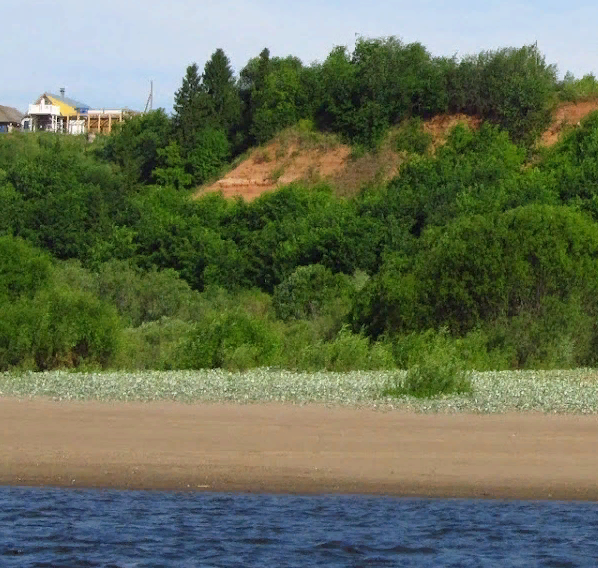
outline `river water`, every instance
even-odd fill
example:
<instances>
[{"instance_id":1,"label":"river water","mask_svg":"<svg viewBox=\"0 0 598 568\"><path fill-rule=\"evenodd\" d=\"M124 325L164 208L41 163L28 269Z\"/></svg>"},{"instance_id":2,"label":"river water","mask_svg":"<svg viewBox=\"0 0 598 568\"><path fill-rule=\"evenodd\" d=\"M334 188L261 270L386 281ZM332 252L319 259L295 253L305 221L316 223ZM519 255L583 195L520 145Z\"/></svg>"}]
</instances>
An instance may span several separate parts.
<instances>
[{"instance_id":1,"label":"river water","mask_svg":"<svg viewBox=\"0 0 598 568\"><path fill-rule=\"evenodd\" d=\"M0 487L0 567L98 567L113 568L188 567L410 567L598 567L598 504L566 502L514 502L483 500L436 500L357 496L306 496L63 489Z\"/></svg>"}]
</instances>

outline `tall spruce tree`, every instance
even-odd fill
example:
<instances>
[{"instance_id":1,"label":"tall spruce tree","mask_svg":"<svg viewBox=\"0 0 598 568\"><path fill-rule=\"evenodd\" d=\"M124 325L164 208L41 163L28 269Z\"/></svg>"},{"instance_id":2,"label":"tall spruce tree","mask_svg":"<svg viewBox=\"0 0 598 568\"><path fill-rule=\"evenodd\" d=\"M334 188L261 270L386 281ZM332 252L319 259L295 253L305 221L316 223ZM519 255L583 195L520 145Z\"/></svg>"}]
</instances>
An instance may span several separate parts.
<instances>
[{"instance_id":1,"label":"tall spruce tree","mask_svg":"<svg viewBox=\"0 0 598 568\"><path fill-rule=\"evenodd\" d=\"M212 100L202 83L197 64L194 63L188 67L180 89L175 94L173 121L174 130L184 154L190 152L196 143L198 134L213 114Z\"/></svg>"},{"instance_id":2,"label":"tall spruce tree","mask_svg":"<svg viewBox=\"0 0 598 568\"><path fill-rule=\"evenodd\" d=\"M211 126L222 129L228 134L232 134L239 124L241 112L241 101L238 89L230 61L223 50L219 48L214 52L204 68L203 79L203 86L211 100L213 113Z\"/></svg>"}]
</instances>

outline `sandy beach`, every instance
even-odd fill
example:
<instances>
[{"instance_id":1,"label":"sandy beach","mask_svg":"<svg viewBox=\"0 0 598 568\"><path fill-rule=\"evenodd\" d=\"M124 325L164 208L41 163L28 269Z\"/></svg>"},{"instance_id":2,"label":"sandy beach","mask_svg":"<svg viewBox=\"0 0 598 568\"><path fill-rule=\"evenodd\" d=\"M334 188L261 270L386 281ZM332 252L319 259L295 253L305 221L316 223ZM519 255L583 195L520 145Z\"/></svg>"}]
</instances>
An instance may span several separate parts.
<instances>
[{"instance_id":1,"label":"sandy beach","mask_svg":"<svg viewBox=\"0 0 598 568\"><path fill-rule=\"evenodd\" d=\"M0 398L0 484L11 485L149 489L302 493L353 493L440 497L478 497L520 499L567 499L598 500L598 417L531 414L481 415L430 415L314 405L302 406L275 404L240 405L160 403L56 402L47 400Z\"/></svg>"}]
</instances>

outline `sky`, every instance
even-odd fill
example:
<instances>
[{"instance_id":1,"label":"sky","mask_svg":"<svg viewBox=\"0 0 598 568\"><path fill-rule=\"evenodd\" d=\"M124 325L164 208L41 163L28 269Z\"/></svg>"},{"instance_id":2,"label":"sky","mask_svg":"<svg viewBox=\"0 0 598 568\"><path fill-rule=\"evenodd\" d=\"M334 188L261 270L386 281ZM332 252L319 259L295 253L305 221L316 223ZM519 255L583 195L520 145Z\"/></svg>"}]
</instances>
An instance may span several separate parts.
<instances>
[{"instance_id":1,"label":"sky","mask_svg":"<svg viewBox=\"0 0 598 568\"><path fill-rule=\"evenodd\" d=\"M536 43L549 63L556 64L561 75L570 70L578 77L591 72L598 74L598 35L595 31L596 6L590 1L516 0L457 0L449 3L438 0L345 0L305 0L290 2L267 0L108 0L92 2L88 0L0 0L3 20L0 41L0 104L15 107L23 112L44 92L58 93L63 86L67 95L96 108L119 108L144 109L150 90L150 80L154 81L154 108L162 107L171 112L175 90L179 88L187 66L195 61L202 68L216 48L223 48L237 73L266 46L273 56L295 55L305 63L324 60L334 46L343 45L352 49L357 36L370 37L396 36L406 42L421 41L433 55L466 55L490 49Z\"/></svg>"}]
</instances>

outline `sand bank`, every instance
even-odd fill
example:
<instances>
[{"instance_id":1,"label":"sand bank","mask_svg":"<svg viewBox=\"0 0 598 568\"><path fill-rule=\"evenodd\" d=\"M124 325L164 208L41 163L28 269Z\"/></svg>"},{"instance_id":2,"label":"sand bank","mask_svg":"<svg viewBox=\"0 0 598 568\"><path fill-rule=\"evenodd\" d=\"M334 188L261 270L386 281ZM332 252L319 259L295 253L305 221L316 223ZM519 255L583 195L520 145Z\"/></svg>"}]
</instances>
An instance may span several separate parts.
<instances>
[{"instance_id":1,"label":"sand bank","mask_svg":"<svg viewBox=\"0 0 598 568\"><path fill-rule=\"evenodd\" d=\"M428 415L318 406L266 405L187 405L175 403L133 403L59 402L0 398L0 484L12 485L267 492L310 493L355 493L415 496L598 500L598 417L530 414L485 415Z\"/></svg>"}]
</instances>

